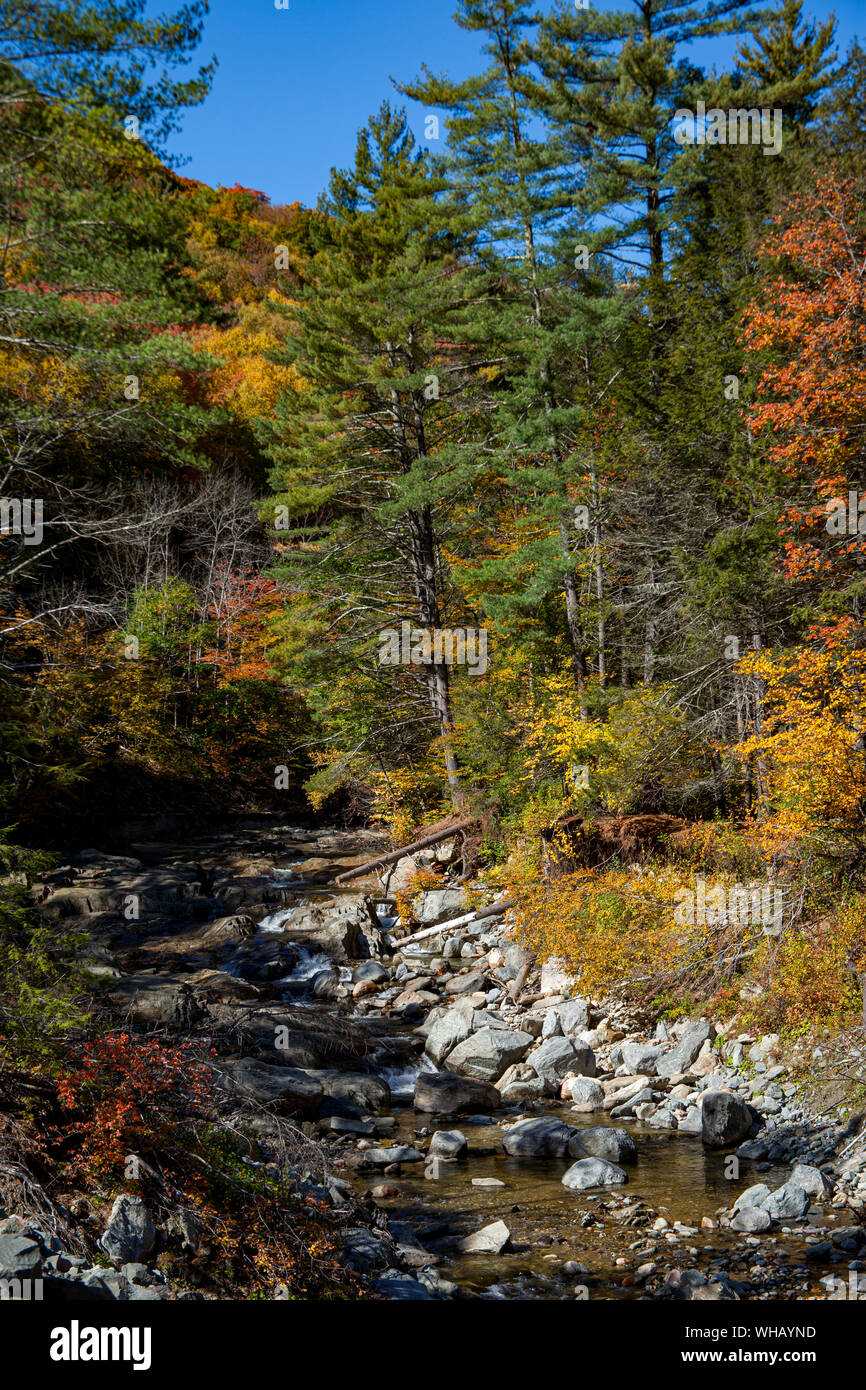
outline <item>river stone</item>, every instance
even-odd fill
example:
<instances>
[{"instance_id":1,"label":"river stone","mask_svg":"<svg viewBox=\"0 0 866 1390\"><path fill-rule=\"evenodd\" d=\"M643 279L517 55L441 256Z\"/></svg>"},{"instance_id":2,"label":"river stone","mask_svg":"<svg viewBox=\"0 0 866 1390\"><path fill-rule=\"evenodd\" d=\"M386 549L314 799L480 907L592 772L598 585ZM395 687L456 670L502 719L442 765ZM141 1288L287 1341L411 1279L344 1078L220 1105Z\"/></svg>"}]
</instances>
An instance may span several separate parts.
<instances>
[{"instance_id":1,"label":"river stone","mask_svg":"<svg viewBox=\"0 0 866 1390\"><path fill-rule=\"evenodd\" d=\"M625 1043L621 1049L622 1059L630 1072L651 1075L655 1074L657 1061L662 1056L663 1050L660 1046L638 1043Z\"/></svg>"},{"instance_id":2,"label":"river stone","mask_svg":"<svg viewBox=\"0 0 866 1390\"><path fill-rule=\"evenodd\" d=\"M756 1233L769 1229L771 1225L771 1217L762 1207L747 1205L743 1205L737 1212L731 1222L731 1229L740 1232Z\"/></svg>"},{"instance_id":3,"label":"river stone","mask_svg":"<svg viewBox=\"0 0 866 1390\"><path fill-rule=\"evenodd\" d=\"M147 1208L140 1197L130 1194L121 1194L115 1199L107 1224L100 1240L101 1247L110 1256L126 1263L137 1262L147 1256L153 1249L156 1239L156 1230Z\"/></svg>"},{"instance_id":4,"label":"river stone","mask_svg":"<svg viewBox=\"0 0 866 1390\"><path fill-rule=\"evenodd\" d=\"M426 1037L425 1052L439 1066L453 1049L470 1037L473 1029L473 1011L467 1006L459 1005L445 1011L435 1020Z\"/></svg>"},{"instance_id":5,"label":"river stone","mask_svg":"<svg viewBox=\"0 0 866 1390\"><path fill-rule=\"evenodd\" d=\"M566 1036L572 1036L579 1033L588 1028L589 1024L589 1006L583 998L573 998L556 1007L555 1012L560 1022L562 1033Z\"/></svg>"},{"instance_id":6,"label":"river stone","mask_svg":"<svg viewBox=\"0 0 866 1390\"><path fill-rule=\"evenodd\" d=\"M772 1219L798 1218L806 1215L810 1205L809 1194L793 1181L789 1181L769 1194L762 1203L762 1207Z\"/></svg>"},{"instance_id":7,"label":"river stone","mask_svg":"<svg viewBox=\"0 0 866 1390\"><path fill-rule=\"evenodd\" d=\"M565 1076L570 1072L580 1076L594 1077L596 1072L595 1058L590 1046L578 1038L554 1037L544 1041L528 1056L527 1060L552 1094L556 1094Z\"/></svg>"},{"instance_id":8,"label":"river stone","mask_svg":"<svg viewBox=\"0 0 866 1390\"><path fill-rule=\"evenodd\" d=\"M735 1214L743 1207L762 1207L766 1198L770 1196L770 1189L766 1184L760 1183L751 1186L739 1195L732 1206Z\"/></svg>"},{"instance_id":9,"label":"river stone","mask_svg":"<svg viewBox=\"0 0 866 1390\"><path fill-rule=\"evenodd\" d=\"M389 973L378 961L371 959L363 961L352 970L352 978L355 983L364 982L383 983L389 979Z\"/></svg>"},{"instance_id":10,"label":"river stone","mask_svg":"<svg viewBox=\"0 0 866 1390\"><path fill-rule=\"evenodd\" d=\"M804 1164L795 1164L790 1173L789 1181L797 1185L811 1197L819 1199L828 1196L831 1190L831 1186L821 1171L815 1166Z\"/></svg>"},{"instance_id":11,"label":"river stone","mask_svg":"<svg viewBox=\"0 0 866 1390\"><path fill-rule=\"evenodd\" d=\"M419 895L413 910L416 920L423 925L433 925L456 918L464 914L466 910L465 892L459 888L446 887L446 888L428 890Z\"/></svg>"},{"instance_id":12,"label":"river stone","mask_svg":"<svg viewBox=\"0 0 866 1390\"><path fill-rule=\"evenodd\" d=\"M588 1077L578 1076L565 1083L572 1100L577 1105L584 1106L594 1109L602 1109L604 1101L604 1092L598 1082Z\"/></svg>"},{"instance_id":13,"label":"river stone","mask_svg":"<svg viewBox=\"0 0 866 1390\"><path fill-rule=\"evenodd\" d=\"M569 1151L573 1157L586 1156L607 1160L616 1163L632 1163L637 1161L637 1149L632 1136L624 1129L611 1126L601 1125L579 1130L575 1133Z\"/></svg>"},{"instance_id":14,"label":"river stone","mask_svg":"<svg viewBox=\"0 0 866 1390\"><path fill-rule=\"evenodd\" d=\"M705 1092L701 1109L703 1142L709 1147L723 1148L736 1145L744 1138L751 1128L753 1122L751 1112L743 1100L733 1093L719 1090Z\"/></svg>"},{"instance_id":15,"label":"river stone","mask_svg":"<svg viewBox=\"0 0 866 1390\"><path fill-rule=\"evenodd\" d=\"M586 1190L591 1188L624 1184L628 1181L627 1173L616 1165L603 1159L593 1158L583 1158L571 1165L562 1178L562 1185L571 1190Z\"/></svg>"},{"instance_id":16,"label":"river stone","mask_svg":"<svg viewBox=\"0 0 866 1390\"><path fill-rule=\"evenodd\" d=\"M390 1264L390 1253L388 1245L384 1239L366 1228L354 1228L344 1232L343 1243L346 1261L350 1268L361 1273L387 1269Z\"/></svg>"},{"instance_id":17,"label":"river stone","mask_svg":"<svg viewBox=\"0 0 866 1390\"><path fill-rule=\"evenodd\" d=\"M322 1111L324 1115L342 1115L354 1117L371 1114L384 1114L390 1110L392 1098L389 1084L384 1078L371 1073L356 1073L331 1069L308 1070L307 1075L321 1086L323 1094Z\"/></svg>"},{"instance_id":18,"label":"river stone","mask_svg":"<svg viewBox=\"0 0 866 1390\"><path fill-rule=\"evenodd\" d=\"M498 1254L507 1246L510 1240L510 1230L504 1222L500 1220L484 1227L460 1241L457 1248L462 1253L485 1253Z\"/></svg>"},{"instance_id":19,"label":"river stone","mask_svg":"<svg viewBox=\"0 0 866 1390\"><path fill-rule=\"evenodd\" d=\"M40 1247L37 1242L26 1236L17 1234L1 1234L0 1239L0 1278L11 1279L26 1277L39 1267L41 1259Z\"/></svg>"},{"instance_id":20,"label":"river stone","mask_svg":"<svg viewBox=\"0 0 866 1390\"><path fill-rule=\"evenodd\" d=\"M530 1034L515 1030L485 1027L474 1033L450 1052L448 1056L448 1068L466 1077L494 1083L511 1064L521 1059L533 1040Z\"/></svg>"},{"instance_id":21,"label":"river stone","mask_svg":"<svg viewBox=\"0 0 866 1390\"><path fill-rule=\"evenodd\" d=\"M428 1156L437 1157L445 1159L456 1159L465 1156L468 1151L468 1143L465 1136L461 1131L457 1130L450 1131L438 1130L432 1136L428 1150Z\"/></svg>"},{"instance_id":22,"label":"river stone","mask_svg":"<svg viewBox=\"0 0 866 1390\"><path fill-rule=\"evenodd\" d=\"M543 1157L560 1158L569 1154L569 1144L576 1131L562 1121L552 1118L540 1117L520 1120L503 1135L503 1147L510 1156L525 1158Z\"/></svg>"},{"instance_id":23,"label":"river stone","mask_svg":"<svg viewBox=\"0 0 866 1390\"><path fill-rule=\"evenodd\" d=\"M393 1164L423 1162L424 1155L411 1147L403 1145L398 1146L371 1148L364 1151L362 1157L362 1166L379 1166L386 1167Z\"/></svg>"},{"instance_id":24,"label":"river stone","mask_svg":"<svg viewBox=\"0 0 866 1390\"><path fill-rule=\"evenodd\" d=\"M500 1092L491 1084L468 1077L459 1076L449 1070L437 1073L422 1073L417 1077L414 1094L414 1109L427 1113L444 1116L494 1110L501 1104Z\"/></svg>"},{"instance_id":25,"label":"river stone","mask_svg":"<svg viewBox=\"0 0 866 1390\"><path fill-rule=\"evenodd\" d=\"M254 1059L246 1058L227 1066L227 1074L231 1084L239 1090L250 1095L258 1102L271 1106L277 1111L283 1113L305 1112L317 1108L323 1097L323 1088L320 1082L302 1070L268 1064Z\"/></svg>"},{"instance_id":26,"label":"river stone","mask_svg":"<svg viewBox=\"0 0 866 1390\"><path fill-rule=\"evenodd\" d=\"M705 1042L714 1036L713 1026L705 1020L695 1020L687 1024L677 1045L670 1051L659 1058L656 1063L656 1075L669 1076L685 1072L697 1056Z\"/></svg>"}]
</instances>

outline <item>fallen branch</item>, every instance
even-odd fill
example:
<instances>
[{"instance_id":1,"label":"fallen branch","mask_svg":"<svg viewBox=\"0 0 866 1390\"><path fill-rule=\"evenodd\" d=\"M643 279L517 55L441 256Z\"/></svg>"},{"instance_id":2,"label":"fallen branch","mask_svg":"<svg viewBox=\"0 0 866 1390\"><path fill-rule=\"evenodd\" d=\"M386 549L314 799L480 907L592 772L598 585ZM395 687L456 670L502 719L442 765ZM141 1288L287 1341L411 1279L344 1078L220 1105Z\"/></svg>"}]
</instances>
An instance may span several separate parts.
<instances>
[{"instance_id":1,"label":"fallen branch","mask_svg":"<svg viewBox=\"0 0 866 1390\"><path fill-rule=\"evenodd\" d=\"M399 946L401 950L406 944L426 938L438 933L443 933L486 918L500 915L514 905L509 898L498 903L476 911L471 912L461 917L443 922L431 927L425 928L418 932L399 940Z\"/></svg>"},{"instance_id":2,"label":"fallen branch","mask_svg":"<svg viewBox=\"0 0 866 1390\"><path fill-rule=\"evenodd\" d=\"M437 844L470 827L476 823L474 820L462 820L389 853L378 857L337 876L334 882L343 883L395 862L405 856Z\"/></svg>"}]
</instances>

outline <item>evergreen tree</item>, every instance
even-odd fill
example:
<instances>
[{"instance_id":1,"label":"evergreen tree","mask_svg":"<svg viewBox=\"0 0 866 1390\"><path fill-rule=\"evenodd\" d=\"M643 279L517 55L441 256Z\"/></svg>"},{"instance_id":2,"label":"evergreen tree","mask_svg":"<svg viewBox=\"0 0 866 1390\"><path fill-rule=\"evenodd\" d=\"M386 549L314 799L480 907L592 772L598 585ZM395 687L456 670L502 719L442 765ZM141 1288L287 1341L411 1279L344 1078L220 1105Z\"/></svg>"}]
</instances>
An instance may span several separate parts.
<instances>
[{"instance_id":1,"label":"evergreen tree","mask_svg":"<svg viewBox=\"0 0 866 1390\"><path fill-rule=\"evenodd\" d=\"M464 422L454 404L464 388L454 340L459 341L464 277L453 235L435 231L434 201L441 186L400 113L386 103L359 136L354 167L334 173L319 210L318 247L288 335L286 356L298 373L298 389L284 394L275 422L261 424L273 459L274 513L278 527L287 524L277 571L295 598L282 623L283 654L323 718L335 722L341 694L351 691L352 718L360 721L361 737L353 741L369 755L393 762L396 729L436 724L454 805L463 795L451 741L452 717L447 656L428 643L441 628L451 596L438 525L448 499L467 481L454 460ZM411 620L427 635L414 644L408 669L382 660L383 634ZM418 676L426 690L427 714L418 711ZM391 709L392 727L382 718Z\"/></svg>"}]
</instances>

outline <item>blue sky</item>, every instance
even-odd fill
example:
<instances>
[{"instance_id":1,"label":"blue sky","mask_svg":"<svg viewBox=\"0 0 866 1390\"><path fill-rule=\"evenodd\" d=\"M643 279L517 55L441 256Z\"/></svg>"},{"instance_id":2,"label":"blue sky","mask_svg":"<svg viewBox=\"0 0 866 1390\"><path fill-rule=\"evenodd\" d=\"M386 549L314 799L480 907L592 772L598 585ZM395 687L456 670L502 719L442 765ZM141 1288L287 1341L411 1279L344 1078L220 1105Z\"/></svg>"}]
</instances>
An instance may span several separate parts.
<instances>
[{"instance_id":1,"label":"blue sky","mask_svg":"<svg viewBox=\"0 0 866 1390\"><path fill-rule=\"evenodd\" d=\"M353 158L356 132L386 96L397 101L390 79L408 80L425 64L458 78L477 70L478 40L454 24L455 0L288 0L289 9L275 9L274 0L212 0L201 56L216 54L220 65L207 103L188 113L174 147L188 159L181 172L213 185L238 183L265 191L274 203L298 200L312 206L327 182L331 168L346 166ZM839 41L843 52L853 34L865 32L863 0L806 0L804 11L822 21L833 11L839 22ZM695 46L693 57L704 65L723 64L737 41L718 38ZM422 110L409 108L416 134L423 131ZM593 0L597 8L625 8L624 0ZM163 0L153 9L171 10L171 0ZM548 8L548 0L539 0L539 8Z\"/></svg>"}]
</instances>

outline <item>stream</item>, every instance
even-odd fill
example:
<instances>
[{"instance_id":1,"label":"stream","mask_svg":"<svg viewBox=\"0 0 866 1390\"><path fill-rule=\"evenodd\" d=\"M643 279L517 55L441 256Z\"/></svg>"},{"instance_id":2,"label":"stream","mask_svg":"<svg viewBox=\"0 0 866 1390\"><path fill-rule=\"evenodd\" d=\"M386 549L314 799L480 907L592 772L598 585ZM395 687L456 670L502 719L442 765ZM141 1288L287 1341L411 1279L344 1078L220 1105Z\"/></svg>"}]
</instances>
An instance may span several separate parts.
<instances>
[{"instance_id":1,"label":"stream","mask_svg":"<svg viewBox=\"0 0 866 1390\"><path fill-rule=\"evenodd\" d=\"M415 1031L427 1008L396 1010L372 992L356 1000L351 996L357 960L335 958L333 949L309 938L309 910L327 914L368 894L381 930L395 926L394 902L374 873L341 888L332 882L337 873L366 862L380 842L365 834L265 824L234 835L224 832L174 845L131 846L143 867L158 865L160 873L182 872L192 861L201 870L210 892L171 930L190 933L190 922L218 922L232 912L246 912L256 923L253 948L291 951L290 968L269 977L268 992L319 1025L346 1018L370 1033L369 1051L356 1069L386 1080L391 1097L389 1114L359 1114L359 1127L339 1129L328 1119L307 1119L303 1129L326 1144L329 1168L384 1214L409 1268L433 1268L442 1288L463 1296L503 1299L632 1298L666 1296L685 1270L699 1283L721 1277L743 1297L827 1297L827 1275L845 1279L862 1264L833 1251L823 1259L805 1259L810 1246L826 1240L847 1217L814 1200L805 1219L778 1222L761 1235L738 1233L717 1219L742 1191L759 1182L776 1189L791 1175L787 1165L742 1161L738 1177L729 1177L727 1152L706 1148L699 1135L660 1130L633 1119L611 1120L607 1113L579 1114L553 1096L500 1107L491 1113L436 1118L412 1107L418 1073L438 1070L423 1053L423 1040ZM623 1186L573 1192L561 1184L571 1158L512 1159L503 1150L503 1133L523 1114L560 1119L577 1131L611 1123L632 1136L638 1152ZM436 1130L459 1130L468 1142L468 1153L454 1162L405 1161L370 1171L363 1154L378 1145L424 1151ZM460 1254L457 1242L490 1223L505 1221L510 1239L498 1253ZM409 976L437 969L438 935L401 955ZM219 968L243 986L246 957ZM131 958L139 961L148 928L130 934ZM451 963L459 971L473 968L472 957ZM157 953L150 960L155 975L166 966ZM319 997L322 979L338 997ZM393 959L385 955L381 964L393 971Z\"/></svg>"}]
</instances>

